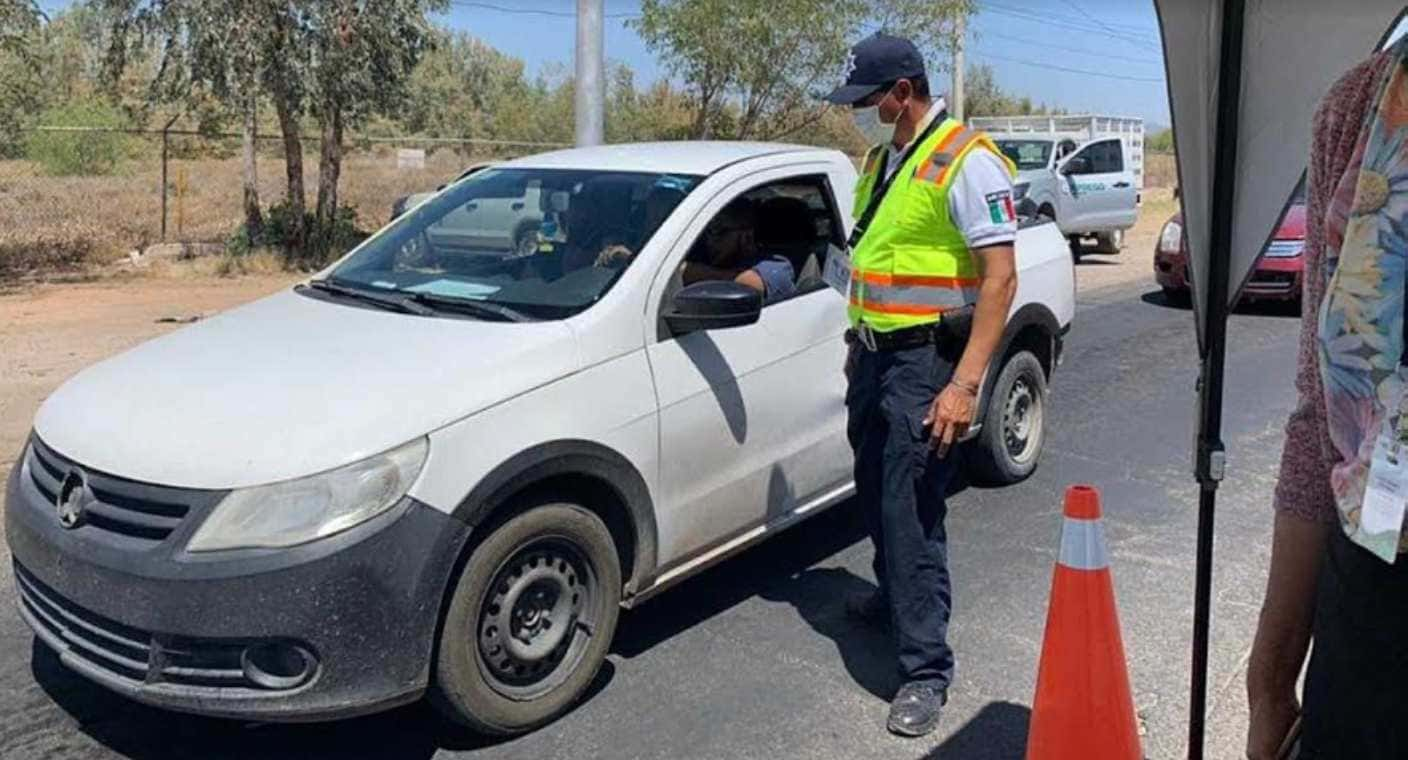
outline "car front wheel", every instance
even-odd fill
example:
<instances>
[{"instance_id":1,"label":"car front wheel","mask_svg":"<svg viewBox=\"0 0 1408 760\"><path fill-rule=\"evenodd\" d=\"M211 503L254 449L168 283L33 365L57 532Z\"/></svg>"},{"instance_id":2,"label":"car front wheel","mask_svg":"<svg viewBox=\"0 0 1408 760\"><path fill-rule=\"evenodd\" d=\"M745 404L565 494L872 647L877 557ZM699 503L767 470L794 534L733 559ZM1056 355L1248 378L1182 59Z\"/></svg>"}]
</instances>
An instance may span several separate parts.
<instances>
[{"instance_id":1,"label":"car front wheel","mask_svg":"<svg viewBox=\"0 0 1408 760\"><path fill-rule=\"evenodd\" d=\"M508 735L520 733L545 724L569 709L589 686L603 662L616 627L622 585L619 561L611 533L598 516L574 504L549 504L529 510L503 523L474 548L455 586L439 639L432 701L448 718L485 734Z\"/></svg>"},{"instance_id":2,"label":"car front wheel","mask_svg":"<svg viewBox=\"0 0 1408 760\"><path fill-rule=\"evenodd\" d=\"M993 386L984 416L982 430L972 445L970 461L974 474L981 483L997 486L1012 484L1025 479L1035 470L1044 444L1044 427L1046 407L1046 378L1041 363L1032 352L1024 350L1012 354L1004 364Z\"/></svg>"}]
</instances>

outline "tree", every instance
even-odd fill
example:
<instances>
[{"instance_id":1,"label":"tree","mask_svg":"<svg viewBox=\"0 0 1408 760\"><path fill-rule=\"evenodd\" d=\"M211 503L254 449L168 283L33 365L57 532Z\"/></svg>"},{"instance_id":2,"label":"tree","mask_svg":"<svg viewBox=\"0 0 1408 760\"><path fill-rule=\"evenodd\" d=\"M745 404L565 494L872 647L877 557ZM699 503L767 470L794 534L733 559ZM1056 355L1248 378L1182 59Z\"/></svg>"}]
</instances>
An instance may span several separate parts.
<instances>
[{"instance_id":1,"label":"tree","mask_svg":"<svg viewBox=\"0 0 1408 760\"><path fill-rule=\"evenodd\" d=\"M0 0L0 157L14 155L19 152L21 120L23 114L35 112L42 100L43 82L40 72L40 59L33 53L42 34L42 14L36 5L28 0Z\"/></svg>"},{"instance_id":2,"label":"tree","mask_svg":"<svg viewBox=\"0 0 1408 760\"><path fill-rule=\"evenodd\" d=\"M1006 91L997 83L992 67L987 65L974 65L969 67L965 80L965 108L968 116L1023 115L1042 115L1063 113L1058 109L1052 109L1043 104L1034 106L1029 97L1018 97Z\"/></svg>"},{"instance_id":3,"label":"tree","mask_svg":"<svg viewBox=\"0 0 1408 760\"><path fill-rule=\"evenodd\" d=\"M950 49L955 22L973 11L972 0L643 0L640 17L632 22L646 44L687 87L694 99L694 119L688 135L695 138L719 137L775 139L790 136L818 123L826 109L818 100L839 79L848 50L865 29L883 28L889 32L909 36L938 59L937 52Z\"/></svg>"},{"instance_id":4,"label":"tree","mask_svg":"<svg viewBox=\"0 0 1408 760\"><path fill-rule=\"evenodd\" d=\"M248 235L256 238L263 223L258 193L256 154L258 98L268 54L269 13L284 4L279 0L98 0L111 21L112 35L107 63L110 78L114 81L128 70L133 51L152 44L159 50L159 61L149 83L149 102L174 107L177 116L191 108L210 95L241 115L243 201Z\"/></svg>"},{"instance_id":5,"label":"tree","mask_svg":"<svg viewBox=\"0 0 1408 760\"><path fill-rule=\"evenodd\" d=\"M321 149L315 219L319 231L331 230L338 207L337 192L341 169L344 130L375 113L393 111L404 99L409 76L433 39L426 13L444 8L447 0L300 0L306 10L307 36L312 57L308 77L311 110L320 123Z\"/></svg>"}]
</instances>

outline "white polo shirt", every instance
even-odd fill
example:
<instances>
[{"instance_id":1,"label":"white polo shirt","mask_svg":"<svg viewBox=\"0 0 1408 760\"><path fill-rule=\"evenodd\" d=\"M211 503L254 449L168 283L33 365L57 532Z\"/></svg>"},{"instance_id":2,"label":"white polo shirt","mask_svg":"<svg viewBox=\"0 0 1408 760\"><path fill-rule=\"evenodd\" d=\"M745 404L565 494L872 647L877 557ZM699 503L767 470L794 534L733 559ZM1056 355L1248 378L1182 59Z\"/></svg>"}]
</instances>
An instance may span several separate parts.
<instances>
[{"instance_id":1,"label":"white polo shirt","mask_svg":"<svg viewBox=\"0 0 1408 760\"><path fill-rule=\"evenodd\" d=\"M1017 231L1012 181L1004 161L982 146L973 149L961 165L949 191L949 208L951 217L962 233L970 248L1014 243ZM887 147L886 176L887 180L898 168L901 156L909 145L897 147L890 142ZM931 122L946 110L946 101L939 96L916 129L916 135L921 134Z\"/></svg>"}]
</instances>

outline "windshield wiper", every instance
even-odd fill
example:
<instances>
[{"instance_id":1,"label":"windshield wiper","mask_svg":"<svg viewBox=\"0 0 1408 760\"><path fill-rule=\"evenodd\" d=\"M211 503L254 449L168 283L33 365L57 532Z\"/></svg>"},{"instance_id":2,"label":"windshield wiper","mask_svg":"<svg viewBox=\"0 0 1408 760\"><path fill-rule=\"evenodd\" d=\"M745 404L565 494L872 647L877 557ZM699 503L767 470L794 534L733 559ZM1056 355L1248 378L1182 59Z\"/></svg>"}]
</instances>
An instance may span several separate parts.
<instances>
[{"instance_id":1,"label":"windshield wiper","mask_svg":"<svg viewBox=\"0 0 1408 760\"><path fill-rule=\"evenodd\" d=\"M390 310L422 316L433 316L434 310L420 303L415 299L399 295L385 294L360 288L343 285L325 278L309 280L308 287L373 304Z\"/></svg>"},{"instance_id":2,"label":"windshield wiper","mask_svg":"<svg viewBox=\"0 0 1408 760\"><path fill-rule=\"evenodd\" d=\"M477 316L514 322L523 322L536 321L532 317L514 308L492 301L443 295L426 292L407 293L407 297L420 306L473 314Z\"/></svg>"}]
</instances>

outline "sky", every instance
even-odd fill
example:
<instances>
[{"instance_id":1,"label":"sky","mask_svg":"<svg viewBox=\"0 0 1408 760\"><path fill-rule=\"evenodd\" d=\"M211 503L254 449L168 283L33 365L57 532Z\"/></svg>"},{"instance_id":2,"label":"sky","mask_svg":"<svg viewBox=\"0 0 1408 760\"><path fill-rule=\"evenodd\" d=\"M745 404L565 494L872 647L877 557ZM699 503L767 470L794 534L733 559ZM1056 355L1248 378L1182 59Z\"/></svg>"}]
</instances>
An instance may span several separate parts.
<instances>
[{"instance_id":1,"label":"sky","mask_svg":"<svg viewBox=\"0 0 1408 760\"><path fill-rule=\"evenodd\" d=\"M1001 88L1068 111L1142 117L1154 128L1170 124L1158 24L1152 0L978 0L979 12L970 22L967 48L968 62L991 65ZM575 0L450 0L450 10L436 19L442 24L471 33L499 50L524 60L534 75L554 66L572 68L575 39ZM609 60L623 62L635 70L638 84L648 84L668 74L626 22L639 12L639 0L606 0L605 51ZM72 0L40 0L46 11L54 12L70 4ZM947 66L947 61L930 62L931 70ZM947 75L934 78L947 91Z\"/></svg>"},{"instance_id":2,"label":"sky","mask_svg":"<svg viewBox=\"0 0 1408 760\"><path fill-rule=\"evenodd\" d=\"M1167 126L1170 122L1158 22L1151 0L979 0L979 13L970 21L967 52L969 62L991 65L1001 88L1069 111L1143 117L1152 126ZM526 62L531 73L553 63L571 69L575 34L575 0L451 0L452 8L439 21L472 34L491 45ZM606 0L605 50L608 60L626 63L636 71L638 83L648 83L668 74L626 22L639 11L639 0ZM948 61L930 62L930 68L947 67Z\"/></svg>"}]
</instances>

